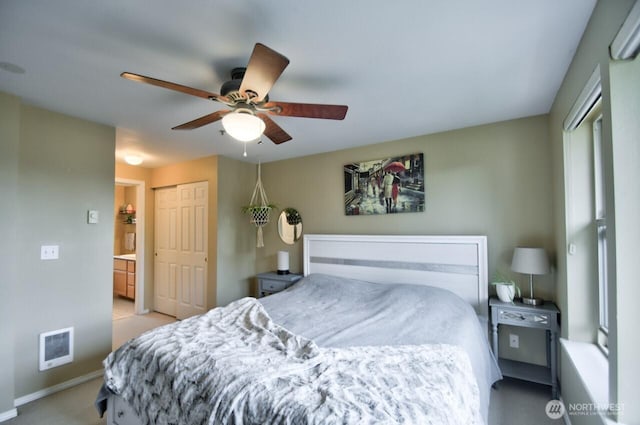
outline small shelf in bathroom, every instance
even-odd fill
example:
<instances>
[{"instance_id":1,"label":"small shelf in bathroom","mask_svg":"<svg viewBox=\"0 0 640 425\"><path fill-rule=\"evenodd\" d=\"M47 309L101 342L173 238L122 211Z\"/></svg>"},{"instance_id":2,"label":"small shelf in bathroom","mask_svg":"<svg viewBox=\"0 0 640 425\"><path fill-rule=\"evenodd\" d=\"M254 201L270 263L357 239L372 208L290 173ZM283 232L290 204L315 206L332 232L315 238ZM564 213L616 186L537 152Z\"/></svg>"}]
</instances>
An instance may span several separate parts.
<instances>
[{"instance_id":1,"label":"small shelf in bathroom","mask_svg":"<svg viewBox=\"0 0 640 425\"><path fill-rule=\"evenodd\" d=\"M136 224L136 219L135 214L136 214L135 210L131 212L121 211L118 212L120 213L118 214L127 216L128 217L124 220L123 221L124 224Z\"/></svg>"}]
</instances>

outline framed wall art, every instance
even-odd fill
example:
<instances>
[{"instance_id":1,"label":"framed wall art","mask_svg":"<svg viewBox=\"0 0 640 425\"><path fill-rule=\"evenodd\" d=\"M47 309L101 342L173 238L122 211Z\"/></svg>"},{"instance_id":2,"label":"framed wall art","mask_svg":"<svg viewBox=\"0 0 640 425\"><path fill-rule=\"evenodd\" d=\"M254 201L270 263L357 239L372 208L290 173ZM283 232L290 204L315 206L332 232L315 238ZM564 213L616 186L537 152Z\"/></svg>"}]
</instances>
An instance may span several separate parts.
<instances>
[{"instance_id":1,"label":"framed wall art","mask_svg":"<svg viewBox=\"0 0 640 425\"><path fill-rule=\"evenodd\" d=\"M359 162L344 165L344 198L346 215L368 215L419 212L424 211L425 205L424 165L422 152L408 155L397 156Z\"/></svg>"}]
</instances>

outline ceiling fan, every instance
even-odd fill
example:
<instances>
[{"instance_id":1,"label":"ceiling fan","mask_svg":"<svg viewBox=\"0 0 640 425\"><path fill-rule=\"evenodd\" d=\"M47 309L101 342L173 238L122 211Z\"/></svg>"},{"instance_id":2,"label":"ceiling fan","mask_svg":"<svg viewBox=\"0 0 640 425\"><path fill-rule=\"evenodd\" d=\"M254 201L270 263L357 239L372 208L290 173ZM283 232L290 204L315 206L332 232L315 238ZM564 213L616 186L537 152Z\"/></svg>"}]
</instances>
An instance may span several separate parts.
<instances>
[{"instance_id":1,"label":"ceiling fan","mask_svg":"<svg viewBox=\"0 0 640 425\"><path fill-rule=\"evenodd\" d=\"M125 72L121 73L122 78L153 85L222 103L231 109L220 110L172 128L174 130L188 130L195 129L222 119L224 128L231 136L243 141L253 140L263 134L276 144L292 140L291 136L268 116L285 116L341 120L345 117L348 107L344 105L336 105L293 103L274 101L269 101L268 92L290 62L286 57L262 44L257 42L246 68L234 68L231 73L231 80L224 83L221 88L221 95L194 88L141 75ZM243 121L241 130L257 125L259 133L256 132L250 135L232 135L226 124L234 120Z\"/></svg>"}]
</instances>

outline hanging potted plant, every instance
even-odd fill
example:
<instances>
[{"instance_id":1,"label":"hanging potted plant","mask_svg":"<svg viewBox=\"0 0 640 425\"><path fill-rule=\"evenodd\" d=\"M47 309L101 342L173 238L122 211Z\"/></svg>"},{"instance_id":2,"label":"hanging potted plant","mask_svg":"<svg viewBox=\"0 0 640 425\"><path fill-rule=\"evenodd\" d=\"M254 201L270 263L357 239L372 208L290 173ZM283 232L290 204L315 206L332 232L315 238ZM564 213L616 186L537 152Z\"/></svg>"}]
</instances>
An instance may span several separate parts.
<instances>
[{"instance_id":1,"label":"hanging potted plant","mask_svg":"<svg viewBox=\"0 0 640 425\"><path fill-rule=\"evenodd\" d=\"M260 205L256 204L253 204L242 207L242 212L250 216L250 222L260 227L266 225L269 221L270 214L272 209L277 209L277 206L274 204Z\"/></svg>"},{"instance_id":2,"label":"hanging potted plant","mask_svg":"<svg viewBox=\"0 0 640 425\"><path fill-rule=\"evenodd\" d=\"M259 161L256 185L253 192L249 205L242 207L242 211L251 217L250 222L254 224L257 228L257 242L256 246L259 248L264 247L262 227L268 224L270 214L272 209L277 207L273 204L269 203L268 199L261 182L261 165Z\"/></svg>"}]
</instances>

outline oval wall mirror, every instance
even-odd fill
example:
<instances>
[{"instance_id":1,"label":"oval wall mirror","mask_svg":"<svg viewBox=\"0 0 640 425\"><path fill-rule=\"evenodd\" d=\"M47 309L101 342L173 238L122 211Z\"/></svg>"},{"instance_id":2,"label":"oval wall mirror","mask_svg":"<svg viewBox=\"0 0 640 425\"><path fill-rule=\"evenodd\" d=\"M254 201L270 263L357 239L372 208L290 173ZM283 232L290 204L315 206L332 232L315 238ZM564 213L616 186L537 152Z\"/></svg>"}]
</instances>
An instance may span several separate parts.
<instances>
[{"instance_id":1,"label":"oval wall mirror","mask_svg":"<svg viewBox=\"0 0 640 425\"><path fill-rule=\"evenodd\" d=\"M298 211L293 208L286 208L279 214L278 225L278 233L283 242L287 244L292 245L299 240L302 234L302 220Z\"/></svg>"}]
</instances>

